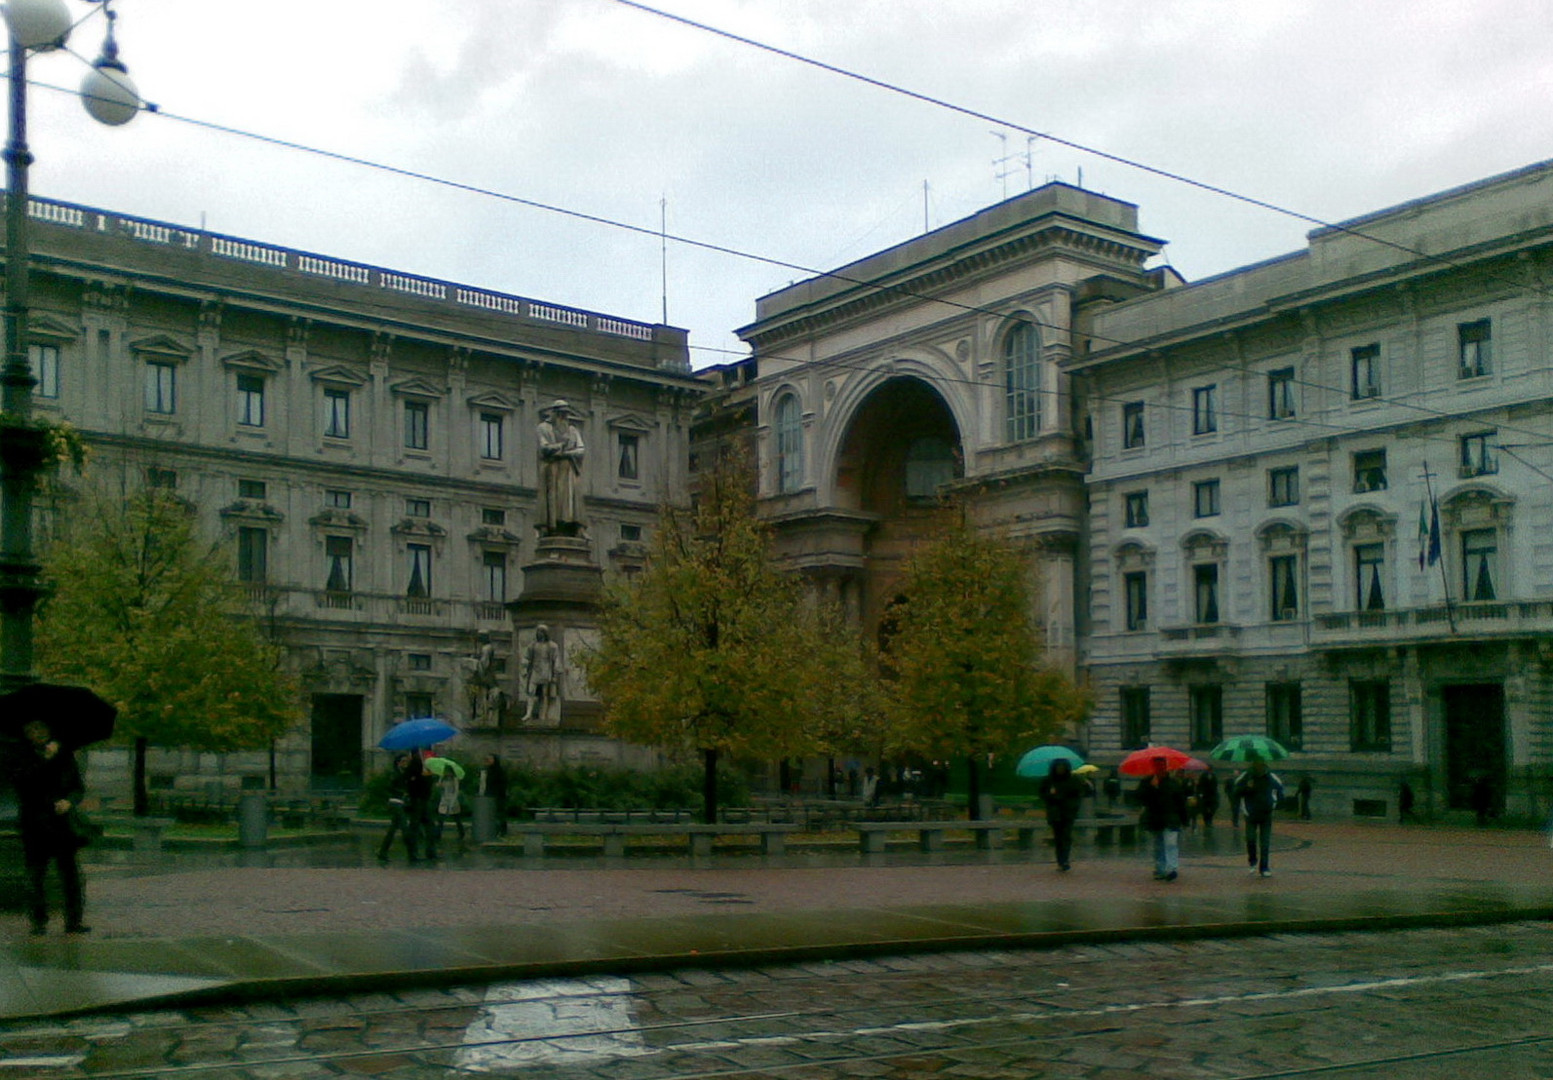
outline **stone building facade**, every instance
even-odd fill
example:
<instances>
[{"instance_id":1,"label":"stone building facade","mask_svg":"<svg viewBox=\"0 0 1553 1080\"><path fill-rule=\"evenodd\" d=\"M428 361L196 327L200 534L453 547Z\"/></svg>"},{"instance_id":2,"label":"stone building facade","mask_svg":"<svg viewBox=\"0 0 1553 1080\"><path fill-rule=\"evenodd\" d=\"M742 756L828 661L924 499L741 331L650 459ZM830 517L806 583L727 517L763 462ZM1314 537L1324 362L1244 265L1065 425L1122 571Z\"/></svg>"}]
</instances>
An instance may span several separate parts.
<instances>
[{"instance_id":1,"label":"stone building facade","mask_svg":"<svg viewBox=\"0 0 1553 1080\"><path fill-rule=\"evenodd\" d=\"M1088 742L1092 750L1117 753L1152 741L1204 750L1226 733L1267 731L1301 752L1283 767L1287 784L1308 773L1319 814L1395 817L1403 781L1432 809L1467 808L1476 786L1498 809L1545 814L1553 757L1553 315L1553 167L1545 163L1313 232L1304 251L1093 312L1080 347L1062 366L1082 387L1094 431L1087 538L1091 606L1080 657L1097 699Z\"/></svg>"},{"instance_id":2,"label":"stone building facade","mask_svg":"<svg viewBox=\"0 0 1553 1080\"><path fill-rule=\"evenodd\" d=\"M1050 184L916 239L759 299L755 322L739 332L752 346L759 376L739 391L756 402L762 510L776 526L780 556L842 604L865 632L872 632L896 595L903 559L962 505L979 525L1026 549L1039 610L1032 613L1052 654L1071 667L1075 658L1085 508L1083 439L1062 363L1071 355L1074 329L1085 306L1116 291L1129 295L1152 287L1144 263L1161 245L1138 232L1136 206L1062 184ZM946 490L958 496L950 510L941 498Z\"/></svg>"},{"instance_id":3,"label":"stone building facade","mask_svg":"<svg viewBox=\"0 0 1553 1080\"><path fill-rule=\"evenodd\" d=\"M568 679L574 706L559 732L525 733L513 722L522 713L509 606L522 592L525 563L535 555L538 412L564 398L579 416L585 444L585 510L593 556L606 572L640 566L659 506L685 490L690 414L703 389L690 373L685 332L78 206L34 199L32 343L37 411L79 426L93 450L89 482L171 487L195 507L210 535L230 537L237 569L309 694L309 724L276 746L276 773L283 789L354 784L377 763L372 749L393 720L426 713L452 717L508 748L527 739L526 755L616 760L630 752L599 737L583 680ZM154 783L219 773L254 784L269 769L268 755L187 756L170 753L151 762ZM513 709L484 714L471 681L471 661L488 642ZM111 754L98 751L93 765L111 773Z\"/></svg>"}]
</instances>

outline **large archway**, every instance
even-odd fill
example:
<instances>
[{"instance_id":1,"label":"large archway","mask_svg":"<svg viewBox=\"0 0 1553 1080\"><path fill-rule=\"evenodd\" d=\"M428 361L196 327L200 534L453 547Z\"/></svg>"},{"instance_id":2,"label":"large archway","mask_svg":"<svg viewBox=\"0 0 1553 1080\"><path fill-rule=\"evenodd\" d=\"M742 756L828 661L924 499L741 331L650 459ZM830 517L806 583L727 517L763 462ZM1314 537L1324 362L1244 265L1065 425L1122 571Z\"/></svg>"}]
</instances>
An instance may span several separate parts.
<instances>
[{"instance_id":1,"label":"large archway","mask_svg":"<svg viewBox=\"0 0 1553 1080\"><path fill-rule=\"evenodd\" d=\"M936 533L949 511L942 497L944 484L964 477L964 454L959 429L944 398L926 381L909 375L889 379L873 390L852 415L837 454L833 489L838 507L867 514L876 521L866 540L860 614L865 628L874 630L888 600L894 596L902 563L916 544Z\"/></svg>"}]
</instances>

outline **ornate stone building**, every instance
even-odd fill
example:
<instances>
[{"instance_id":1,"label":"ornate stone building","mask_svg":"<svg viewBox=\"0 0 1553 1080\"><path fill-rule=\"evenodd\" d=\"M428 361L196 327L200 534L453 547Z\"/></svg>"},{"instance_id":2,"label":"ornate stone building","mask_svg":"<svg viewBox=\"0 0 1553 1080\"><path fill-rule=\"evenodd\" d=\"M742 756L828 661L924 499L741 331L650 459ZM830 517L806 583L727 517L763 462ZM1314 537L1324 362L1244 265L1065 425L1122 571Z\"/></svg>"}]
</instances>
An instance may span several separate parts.
<instances>
[{"instance_id":1,"label":"ornate stone building","mask_svg":"<svg viewBox=\"0 0 1553 1080\"><path fill-rule=\"evenodd\" d=\"M1161 245L1137 231L1137 210L1130 204L1062 184L1050 184L901 245L759 299L756 322L740 332L753 348L759 375L745 392L757 402L762 508L777 527L781 554L844 604L863 628L872 631L895 596L902 558L940 523L943 491L952 491L978 524L1027 549L1049 650L1071 666L1076 645L1075 598L1083 580L1079 558L1085 519L1083 417L1074 405L1061 364L1071 354L1074 328L1086 306L1117 291L1128 295L1150 288L1154 277L1142 267Z\"/></svg>"},{"instance_id":2,"label":"ornate stone building","mask_svg":"<svg viewBox=\"0 0 1553 1080\"><path fill-rule=\"evenodd\" d=\"M690 373L685 332L83 207L34 199L33 354L38 412L77 424L93 447L92 482L171 486L195 507L211 535L232 538L237 571L282 642L309 695L310 723L277 746L277 772L284 788L354 782L373 765L372 748L393 719L432 713L449 716L538 754L617 760L625 751L599 736L582 679L571 677L560 733L522 733L513 720L522 713L510 612L535 552L538 412L557 398L570 402L587 446L582 487L592 555L605 570L639 567L659 505L685 491L689 414L703 389ZM268 754L201 761L170 754L151 762L155 781L219 772L252 780L268 771ZM479 683L481 648L513 710L492 709Z\"/></svg>"},{"instance_id":3,"label":"ornate stone building","mask_svg":"<svg viewBox=\"0 0 1553 1080\"><path fill-rule=\"evenodd\" d=\"M1433 808L1466 808L1479 784L1496 806L1545 815L1553 747L1553 379L1549 281L1553 274L1553 165L1543 164L1315 231L1304 251L1094 312L1079 350L1062 365L1084 388L1095 435L1089 490L1090 622L1081 657L1098 701L1089 738L1091 750L1117 752L1154 741L1203 749L1226 733L1266 731L1299 750L1283 777L1311 774L1321 815L1395 816L1403 779Z\"/></svg>"}]
</instances>

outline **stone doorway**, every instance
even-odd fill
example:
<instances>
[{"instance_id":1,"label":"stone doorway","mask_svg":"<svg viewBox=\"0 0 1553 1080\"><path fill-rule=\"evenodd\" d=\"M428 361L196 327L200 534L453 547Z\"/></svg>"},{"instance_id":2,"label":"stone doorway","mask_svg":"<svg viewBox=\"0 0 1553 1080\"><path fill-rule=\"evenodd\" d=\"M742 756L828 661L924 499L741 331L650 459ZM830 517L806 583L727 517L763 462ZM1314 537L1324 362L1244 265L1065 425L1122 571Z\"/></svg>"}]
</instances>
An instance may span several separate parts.
<instances>
[{"instance_id":1,"label":"stone doorway","mask_svg":"<svg viewBox=\"0 0 1553 1080\"><path fill-rule=\"evenodd\" d=\"M315 694L312 699L311 738L311 787L315 790L353 790L361 787L363 756L363 699L361 695L343 694Z\"/></svg>"},{"instance_id":2,"label":"stone doorway","mask_svg":"<svg viewBox=\"0 0 1553 1080\"><path fill-rule=\"evenodd\" d=\"M1504 687L1501 683L1451 684L1441 687L1445 732L1445 771L1448 805L1452 809L1467 809L1472 806L1471 791L1480 777L1487 777L1491 788L1494 813L1503 812L1507 768Z\"/></svg>"}]
</instances>

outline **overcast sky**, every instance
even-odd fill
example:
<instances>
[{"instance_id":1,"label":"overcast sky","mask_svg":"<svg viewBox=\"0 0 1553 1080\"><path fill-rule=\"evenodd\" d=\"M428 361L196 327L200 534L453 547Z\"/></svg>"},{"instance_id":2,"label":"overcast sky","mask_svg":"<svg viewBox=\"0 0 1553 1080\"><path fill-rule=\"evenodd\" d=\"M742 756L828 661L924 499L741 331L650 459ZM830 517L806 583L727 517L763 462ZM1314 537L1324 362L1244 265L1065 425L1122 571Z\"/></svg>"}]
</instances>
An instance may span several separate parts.
<instances>
[{"instance_id":1,"label":"overcast sky","mask_svg":"<svg viewBox=\"0 0 1553 1080\"><path fill-rule=\"evenodd\" d=\"M1043 141L1010 132L1005 145L988 124L868 87L606 0L116 0L121 54L146 99L173 113L657 230L664 198L669 232L813 268L831 268L921 233L926 219L935 228L1054 176L1140 205L1142 231L1170 242L1164 257L1191 281L1303 246L1307 224ZM1017 123L1330 221L1340 220L1553 156L1553 5L1544 0L1112 0L663 0L655 6ZM30 101L33 193L646 321L662 319L659 240L145 114L122 129L100 129L66 96L35 87ZM697 368L745 351L733 331L753 320L755 297L803 276L799 272L669 245L668 322L689 328ZM76 87L85 71L79 59L55 54L32 63L34 82ZM79 27L70 47L90 60L102 40L100 16Z\"/></svg>"}]
</instances>

